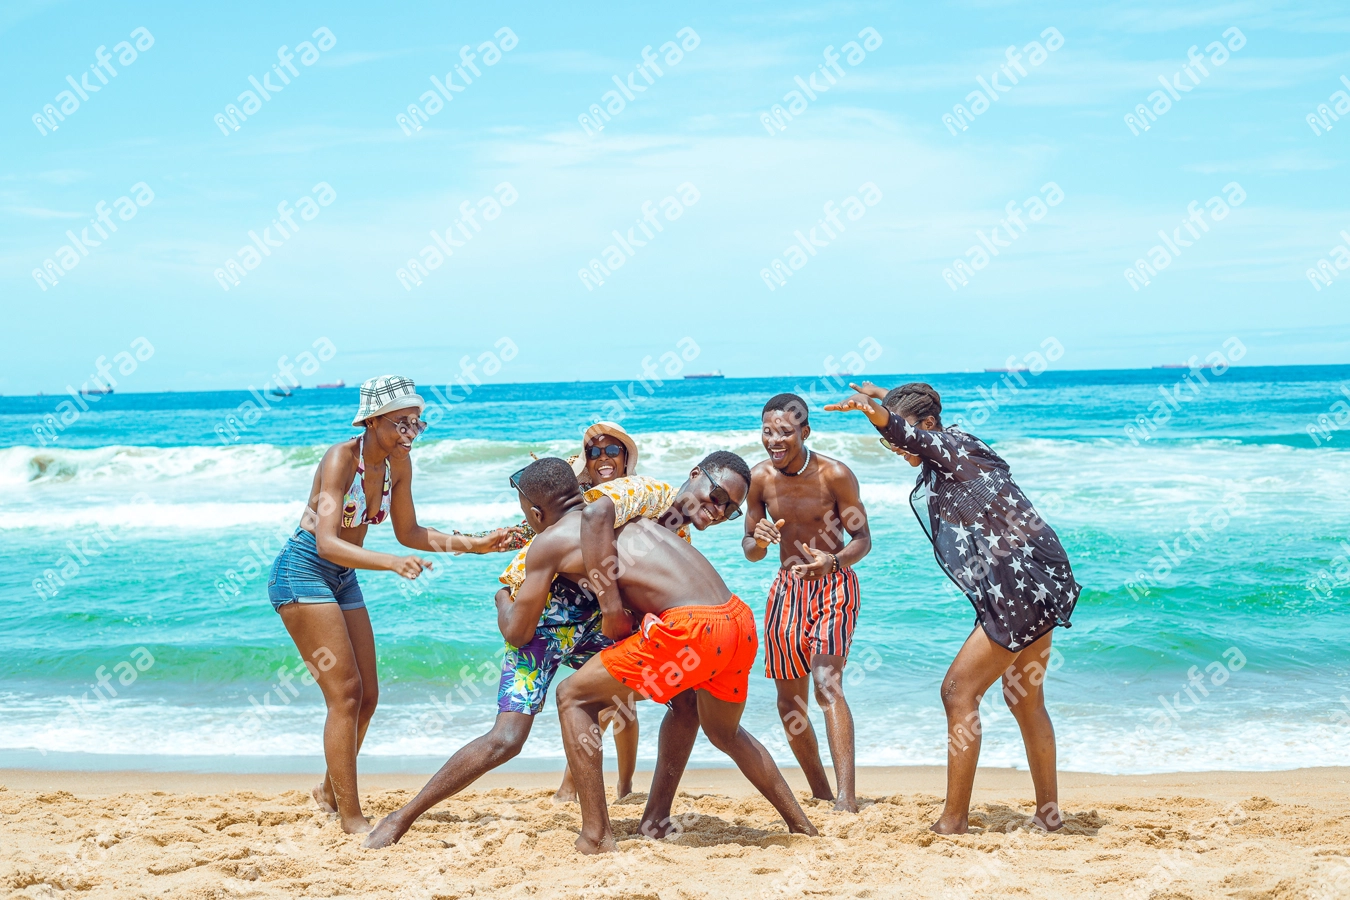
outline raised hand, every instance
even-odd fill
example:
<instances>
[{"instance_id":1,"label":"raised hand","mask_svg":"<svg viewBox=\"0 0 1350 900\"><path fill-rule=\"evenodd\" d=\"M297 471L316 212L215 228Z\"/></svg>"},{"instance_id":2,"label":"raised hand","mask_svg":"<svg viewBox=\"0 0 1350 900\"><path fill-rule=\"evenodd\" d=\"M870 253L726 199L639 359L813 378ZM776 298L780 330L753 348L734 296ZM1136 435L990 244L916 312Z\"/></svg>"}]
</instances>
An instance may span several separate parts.
<instances>
[{"instance_id":1,"label":"raised hand","mask_svg":"<svg viewBox=\"0 0 1350 900\"><path fill-rule=\"evenodd\" d=\"M781 539L780 529L785 523L785 519L780 519L775 522L766 518L759 521L756 525L753 537L759 547L766 549L769 545L780 543Z\"/></svg>"},{"instance_id":2,"label":"raised hand","mask_svg":"<svg viewBox=\"0 0 1350 900\"><path fill-rule=\"evenodd\" d=\"M832 555L808 546L804 548L806 552L811 558L810 563L801 563L793 565L790 570L793 575L813 580L819 579L831 573L835 566L835 561Z\"/></svg>"},{"instance_id":3,"label":"raised hand","mask_svg":"<svg viewBox=\"0 0 1350 900\"><path fill-rule=\"evenodd\" d=\"M863 412L876 427L883 427L889 422L890 416L889 411L872 397L864 391L864 387L854 384L849 384L857 392L841 401L823 406L826 411L850 411L854 410Z\"/></svg>"},{"instance_id":4,"label":"raised hand","mask_svg":"<svg viewBox=\"0 0 1350 900\"><path fill-rule=\"evenodd\" d=\"M869 381L863 381L860 386L851 384L855 390L877 400L882 401L888 392L887 389L880 387Z\"/></svg>"}]
</instances>

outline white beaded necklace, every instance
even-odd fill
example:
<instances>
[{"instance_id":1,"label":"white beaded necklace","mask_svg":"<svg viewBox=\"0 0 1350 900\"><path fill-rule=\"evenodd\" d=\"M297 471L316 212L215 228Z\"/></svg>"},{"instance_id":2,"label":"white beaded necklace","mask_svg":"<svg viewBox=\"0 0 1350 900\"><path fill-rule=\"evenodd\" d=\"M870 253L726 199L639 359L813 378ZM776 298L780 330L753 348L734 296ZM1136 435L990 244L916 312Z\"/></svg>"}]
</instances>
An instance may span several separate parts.
<instances>
[{"instance_id":1,"label":"white beaded necklace","mask_svg":"<svg viewBox=\"0 0 1350 900\"><path fill-rule=\"evenodd\" d=\"M791 473L783 473L786 475L793 477L800 475L805 469L808 466L811 459L811 451L807 447L805 460L801 468L797 472Z\"/></svg>"}]
</instances>

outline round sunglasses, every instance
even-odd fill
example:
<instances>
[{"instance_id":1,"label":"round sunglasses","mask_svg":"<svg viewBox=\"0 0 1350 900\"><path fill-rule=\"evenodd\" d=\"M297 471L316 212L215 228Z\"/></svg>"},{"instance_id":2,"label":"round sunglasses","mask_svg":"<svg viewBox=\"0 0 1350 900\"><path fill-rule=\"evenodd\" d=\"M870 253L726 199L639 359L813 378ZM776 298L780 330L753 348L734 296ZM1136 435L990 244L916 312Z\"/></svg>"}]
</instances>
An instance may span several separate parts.
<instances>
[{"instance_id":1,"label":"round sunglasses","mask_svg":"<svg viewBox=\"0 0 1350 900\"><path fill-rule=\"evenodd\" d=\"M620 445L609 445L604 447L593 446L587 447L587 454L588 458L593 460L598 459L603 455L608 457L617 459L626 449Z\"/></svg>"},{"instance_id":2,"label":"round sunglasses","mask_svg":"<svg viewBox=\"0 0 1350 900\"><path fill-rule=\"evenodd\" d=\"M384 419L392 424L400 434L414 438L419 436L427 430L429 424L419 419L392 419L387 416L382 416Z\"/></svg>"}]
</instances>

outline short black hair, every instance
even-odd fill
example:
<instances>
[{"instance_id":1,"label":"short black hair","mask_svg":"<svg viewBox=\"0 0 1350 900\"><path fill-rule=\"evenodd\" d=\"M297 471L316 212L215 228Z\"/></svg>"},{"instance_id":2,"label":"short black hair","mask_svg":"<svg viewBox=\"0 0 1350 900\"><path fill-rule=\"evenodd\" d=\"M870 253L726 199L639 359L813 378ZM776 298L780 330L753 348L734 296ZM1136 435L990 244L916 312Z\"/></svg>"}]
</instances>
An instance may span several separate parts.
<instances>
[{"instance_id":1,"label":"short black hair","mask_svg":"<svg viewBox=\"0 0 1350 900\"><path fill-rule=\"evenodd\" d=\"M796 394L790 393L780 393L770 398L763 407L761 416L774 411L780 411L786 413L798 426L808 425L809 408L805 400Z\"/></svg>"},{"instance_id":2,"label":"short black hair","mask_svg":"<svg viewBox=\"0 0 1350 900\"><path fill-rule=\"evenodd\" d=\"M523 472L518 480L519 489L533 505L551 505L571 497L581 490L571 465L559 457L543 457L530 464Z\"/></svg>"},{"instance_id":3,"label":"short black hair","mask_svg":"<svg viewBox=\"0 0 1350 900\"><path fill-rule=\"evenodd\" d=\"M736 453L719 449L707 455L699 462L698 467L703 471L730 472L740 477L745 483L748 489L751 482L751 472L745 460Z\"/></svg>"}]
</instances>

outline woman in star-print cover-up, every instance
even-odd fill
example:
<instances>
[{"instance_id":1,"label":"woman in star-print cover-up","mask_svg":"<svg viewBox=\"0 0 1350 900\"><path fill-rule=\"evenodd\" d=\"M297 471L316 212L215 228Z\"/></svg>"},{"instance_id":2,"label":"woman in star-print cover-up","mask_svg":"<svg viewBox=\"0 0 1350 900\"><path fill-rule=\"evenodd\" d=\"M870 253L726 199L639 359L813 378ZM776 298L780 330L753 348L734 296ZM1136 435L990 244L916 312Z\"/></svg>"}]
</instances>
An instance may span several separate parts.
<instances>
[{"instance_id":1,"label":"woman in star-print cover-up","mask_svg":"<svg viewBox=\"0 0 1350 900\"><path fill-rule=\"evenodd\" d=\"M948 720L949 748L948 787L945 808L932 830L945 834L968 831L968 810L980 745L979 702L986 691L1002 677L1004 697L1021 730L1037 797L1033 825L1053 831L1063 825L1057 802L1056 750L1053 726L1044 705L1043 684L1051 659L1051 633L1056 626L1068 627L1080 590L1059 540L1011 478L1008 464L983 442L954 427L942 428L940 396L929 384L910 383L888 392L866 382L852 386L858 393L825 409L862 411L882 435L884 444L921 471L910 501L929 538L939 565L970 600L977 613L977 624L946 673L941 693Z\"/></svg>"}]
</instances>

